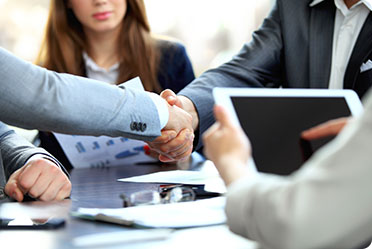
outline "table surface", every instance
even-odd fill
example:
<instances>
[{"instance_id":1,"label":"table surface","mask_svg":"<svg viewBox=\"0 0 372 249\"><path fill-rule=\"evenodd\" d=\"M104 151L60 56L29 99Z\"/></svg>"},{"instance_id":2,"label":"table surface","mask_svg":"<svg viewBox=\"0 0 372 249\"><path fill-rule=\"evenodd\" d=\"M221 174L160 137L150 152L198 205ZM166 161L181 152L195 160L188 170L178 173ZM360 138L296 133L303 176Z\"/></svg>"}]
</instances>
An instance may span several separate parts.
<instances>
[{"instance_id":1,"label":"table surface","mask_svg":"<svg viewBox=\"0 0 372 249\"><path fill-rule=\"evenodd\" d=\"M120 182L116 179L127 177L141 175L155 172L180 169L185 170L201 170L204 166L204 159L198 155L193 155L192 159L188 162L172 165L149 164L139 165L124 165L119 167L101 168L73 169L71 173L72 189L71 198L58 202L46 202L8 203L0 205L0 216L5 217L14 217L23 214L33 218L48 217L62 217L66 219L66 225L62 228L51 231L21 230L0 232L0 246L7 245L7 248L36 248L40 249L47 248L84 248L75 246L73 239L83 235L100 234L114 232L130 233L137 229L112 224L89 221L71 217L68 212L81 207L94 208L121 208L123 203L119 196L123 193L128 195L141 190L158 190L158 184ZM257 245L230 232L225 224L198 228L174 230L166 239L128 243L106 244L100 247L95 245L95 248L176 248L257 248Z\"/></svg>"}]
</instances>

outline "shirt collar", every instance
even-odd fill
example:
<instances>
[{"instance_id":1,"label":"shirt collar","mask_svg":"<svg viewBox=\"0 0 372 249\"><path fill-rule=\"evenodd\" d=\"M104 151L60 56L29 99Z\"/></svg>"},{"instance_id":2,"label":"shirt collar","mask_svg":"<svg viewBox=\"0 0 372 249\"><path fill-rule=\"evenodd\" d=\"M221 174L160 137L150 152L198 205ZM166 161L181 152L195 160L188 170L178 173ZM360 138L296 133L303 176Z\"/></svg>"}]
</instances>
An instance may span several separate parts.
<instances>
[{"instance_id":1,"label":"shirt collar","mask_svg":"<svg viewBox=\"0 0 372 249\"><path fill-rule=\"evenodd\" d=\"M371 11L372 11L372 0L361 0L362 4L363 2L367 8ZM326 0L313 0L310 4L309 6L312 7Z\"/></svg>"},{"instance_id":2,"label":"shirt collar","mask_svg":"<svg viewBox=\"0 0 372 249\"><path fill-rule=\"evenodd\" d=\"M87 53L84 50L82 55L85 63L85 65L86 67L93 71L100 72L108 72L116 70L119 68L119 63L117 63L112 66L107 70L99 66L94 62L92 58L91 59Z\"/></svg>"}]
</instances>

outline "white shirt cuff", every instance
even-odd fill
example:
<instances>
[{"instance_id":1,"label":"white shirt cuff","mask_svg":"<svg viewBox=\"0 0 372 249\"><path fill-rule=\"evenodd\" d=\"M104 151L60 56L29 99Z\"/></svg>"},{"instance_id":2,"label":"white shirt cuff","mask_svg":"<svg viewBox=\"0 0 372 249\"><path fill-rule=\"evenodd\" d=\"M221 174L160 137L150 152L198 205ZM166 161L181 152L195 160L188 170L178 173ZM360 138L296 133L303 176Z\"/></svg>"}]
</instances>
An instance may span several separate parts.
<instances>
[{"instance_id":1,"label":"white shirt cuff","mask_svg":"<svg viewBox=\"0 0 372 249\"><path fill-rule=\"evenodd\" d=\"M148 92L147 92L151 98L153 102L156 106L158 113L160 122L160 126L162 130L166 125L168 123L169 117L168 105L166 101L158 95L154 93Z\"/></svg>"}]
</instances>

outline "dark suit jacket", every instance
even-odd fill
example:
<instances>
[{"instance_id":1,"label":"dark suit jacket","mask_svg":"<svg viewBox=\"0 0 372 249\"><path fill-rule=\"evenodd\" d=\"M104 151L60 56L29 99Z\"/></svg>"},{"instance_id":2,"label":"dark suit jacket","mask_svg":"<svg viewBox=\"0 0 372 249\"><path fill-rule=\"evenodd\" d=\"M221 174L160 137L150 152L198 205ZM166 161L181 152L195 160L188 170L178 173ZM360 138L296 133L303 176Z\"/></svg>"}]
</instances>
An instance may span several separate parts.
<instances>
[{"instance_id":1,"label":"dark suit jacket","mask_svg":"<svg viewBox=\"0 0 372 249\"><path fill-rule=\"evenodd\" d=\"M54 160L65 172L67 174L62 165L57 162L53 157L42 148L38 148L34 146L22 137L17 135L14 131L1 122L0 123L0 203L9 200L5 195L4 191L4 187L10 175L18 169L25 165L26 161L32 156L36 154L43 154L47 157Z\"/></svg>"},{"instance_id":2,"label":"dark suit jacket","mask_svg":"<svg viewBox=\"0 0 372 249\"><path fill-rule=\"evenodd\" d=\"M214 121L212 109L214 103L212 93L213 87L272 87L295 88L328 88L330 74L332 53L333 33L336 7L333 0L326 0L313 7L308 6L312 0L277 0L271 12L257 31L253 33L253 38L251 42L245 44L239 53L230 61L215 69L209 70L179 93L191 99L197 110L199 117L199 137ZM370 13L363 27L356 43L347 67L344 79L344 89L354 89L361 98L372 83L372 70L360 73L360 66L369 59L372 59L372 40L369 36L372 32L372 16ZM201 141L197 139L197 148L201 146Z\"/></svg>"},{"instance_id":3,"label":"dark suit jacket","mask_svg":"<svg viewBox=\"0 0 372 249\"><path fill-rule=\"evenodd\" d=\"M170 89L177 93L193 80L195 79L193 69L189 58L183 45L177 42L165 40L158 40L157 42L161 55L160 63L158 73L158 79L160 86L164 89ZM73 167L60 146L60 145L53 134L48 132L39 132L39 139L40 143L39 146L44 148L52 154L69 170Z\"/></svg>"}]
</instances>

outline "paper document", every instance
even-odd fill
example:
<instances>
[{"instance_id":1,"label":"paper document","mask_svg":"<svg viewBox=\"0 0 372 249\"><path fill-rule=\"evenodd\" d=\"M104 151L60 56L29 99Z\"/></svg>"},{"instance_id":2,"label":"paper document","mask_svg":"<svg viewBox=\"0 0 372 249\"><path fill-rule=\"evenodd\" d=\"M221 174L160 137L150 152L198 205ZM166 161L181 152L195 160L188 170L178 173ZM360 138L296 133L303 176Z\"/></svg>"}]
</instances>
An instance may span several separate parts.
<instances>
[{"instance_id":1,"label":"paper document","mask_svg":"<svg viewBox=\"0 0 372 249\"><path fill-rule=\"evenodd\" d=\"M167 229L140 229L138 230L134 230L114 232L97 233L75 237L72 242L74 246L79 247L85 247L90 248L100 246L105 246L117 244L121 245L126 244L140 242L158 240L163 240L168 238L173 230Z\"/></svg>"},{"instance_id":2,"label":"paper document","mask_svg":"<svg viewBox=\"0 0 372 249\"><path fill-rule=\"evenodd\" d=\"M121 137L114 138L106 136L101 136L97 137L93 136L82 136L54 133L56 138L73 167L77 168L98 167L117 166L129 164L149 162L155 162L158 160L148 156L144 152L143 147L146 143L142 141L134 140ZM140 79L138 77L124 83L126 87L134 88L144 90Z\"/></svg>"},{"instance_id":3,"label":"paper document","mask_svg":"<svg viewBox=\"0 0 372 249\"><path fill-rule=\"evenodd\" d=\"M212 168L209 170L197 171L179 170L175 170L159 172L138 176L118 179L118 181L127 182L152 183L170 183L196 185L205 184L205 190L211 192L226 193L226 188L224 183L217 171L214 167L211 161L206 161L206 163L212 164Z\"/></svg>"},{"instance_id":4,"label":"paper document","mask_svg":"<svg viewBox=\"0 0 372 249\"><path fill-rule=\"evenodd\" d=\"M73 216L86 219L104 221L124 225L130 225L143 227L160 228L181 228L202 226L222 224L226 222L226 218L224 210L226 199L225 197L218 197L201 200L188 202L154 205L130 207L125 208L111 209L80 208L75 212L71 213Z\"/></svg>"}]
</instances>

